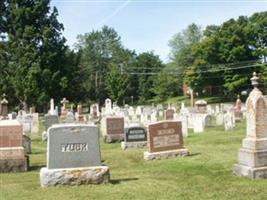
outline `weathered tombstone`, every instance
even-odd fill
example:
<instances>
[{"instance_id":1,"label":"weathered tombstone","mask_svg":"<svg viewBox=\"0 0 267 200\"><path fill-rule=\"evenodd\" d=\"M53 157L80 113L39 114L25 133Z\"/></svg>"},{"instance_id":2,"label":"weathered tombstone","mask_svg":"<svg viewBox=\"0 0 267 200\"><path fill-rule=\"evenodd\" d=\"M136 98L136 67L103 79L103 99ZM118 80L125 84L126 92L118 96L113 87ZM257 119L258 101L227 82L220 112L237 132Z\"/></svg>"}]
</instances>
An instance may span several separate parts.
<instances>
[{"instance_id":1,"label":"weathered tombstone","mask_svg":"<svg viewBox=\"0 0 267 200\"><path fill-rule=\"evenodd\" d=\"M258 88L259 83L259 79L255 72L251 80L254 87L248 98L246 102L247 117L247 121L246 138L243 139L242 146L239 150L238 159L238 164L234 165L234 169L233 171L235 175L247 177L252 179L256 179L267 178L267 100L262 93Z\"/></svg>"},{"instance_id":2,"label":"weathered tombstone","mask_svg":"<svg viewBox=\"0 0 267 200\"><path fill-rule=\"evenodd\" d=\"M22 139L23 138L22 125L16 120L3 120L1 121L0 122L0 172L10 172L27 171L28 167L28 163L27 158L24 151Z\"/></svg>"},{"instance_id":3,"label":"weathered tombstone","mask_svg":"<svg viewBox=\"0 0 267 200\"><path fill-rule=\"evenodd\" d=\"M54 105L54 99L52 99L54 98L50 99L50 109L48 113L48 114L52 115L56 115L56 113Z\"/></svg>"},{"instance_id":4,"label":"weathered tombstone","mask_svg":"<svg viewBox=\"0 0 267 200\"><path fill-rule=\"evenodd\" d=\"M231 111L229 111L225 114L224 115L224 125L225 131L228 131L233 129L234 127L233 117L234 119L233 114Z\"/></svg>"},{"instance_id":5,"label":"weathered tombstone","mask_svg":"<svg viewBox=\"0 0 267 200\"><path fill-rule=\"evenodd\" d=\"M207 114L204 119L205 125L205 127L211 127L212 125L212 116L209 114Z\"/></svg>"},{"instance_id":6,"label":"weathered tombstone","mask_svg":"<svg viewBox=\"0 0 267 200\"><path fill-rule=\"evenodd\" d=\"M83 114L82 105L78 105L77 107L76 120L78 122L85 122L85 116Z\"/></svg>"},{"instance_id":7,"label":"weathered tombstone","mask_svg":"<svg viewBox=\"0 0 267 200\"><path fill-rule=\"evenodd\" d=\"M196 111L200 113L207 113L207 102L203 100L199 100L195 102L196 107Z\"/></svg>"},{"instance_id":8,"label":"weathered tombstone","mask_svg":"<svg viewBox=\"0 0 267 200\"><path fill-rule=\"evenodd\" d=\"M105 102L105 114L106 116L111 115L113 114L112 105L112 101L110 99L106 99Z\"/></svg>"},{"instance_id":9,"label":"weathered tombstone","mask_svg":"<svg viewBox=\"0 0 267 200\"><path fill-rule=\"evenodd\" d=\"M224 125L224 113L220 112L216 114L216 124L217 126L221 126Z\"/></svg>"},{"instance_id":10,"label":"weathered tombstone","mask_svg":"<svg viewBox=\"0 0 267 200\"><path fill-rule=\"evenodd\" d=\"M74 123L75 121L75 117L72 111L68 111L68 112L65 119L65 123Z\"/></svg>"},{"instance_id":11,"label":"weathered tombstone","mask_svg":"<svg viewBox=\"0 0 267 200\"><path fill-rule=\"evenodd\" d=\"M113 116L110 116L103 118L101 122L102 130L102 134L104 138L104 142L109 143L119 141L123 141L124 139L124 118L122 117Z\"/></svg>"},{"instance_id":12,"label":"weathered tombstone","mask_svg":"<svg viewBox=\"0 0 267 200\"><path fill-rule=\"evenodd\" d=\"M6 95L4 94L3 93L3 98L0 103L1 103L1 108L0 119L8 119L8 102L6 98L5 99Z\"/></svg>"},{"instance_id":13,"label":"weathered tombstone","mask_svg":"<svg viewBox=\"0 0 267 200\"><path fill-rule=\"evenodd\" d=\"M67 106L66 106L68 102L69 104L69 101L64 97L61 102L62 105L61 110L61 114L60 118L64 121L68 113Z\"/></svg>"},{"instance_id":14,"label":"weathered tombstone","mask_svg":"<svg viewBox=\"0 0 267 200\"><path fill-rule=\"evenodd\" d=\"M121 142L121 148L125 150L125 149L132 148L141 148L147 145L147 136L145 128L140 126L131 126L127 128L126 127L125 133L124 140L125 141Z\"/></svg>"},{"instance_id":15,"label":"weathered tombstone","mask_svg":"<svg viewBox=\"0 0 267 200\"><path fill-rule=\"evenodd\" d=\"M241 121L243 117L242 116L241 105L242 107L242 101L240 99L240 95L238 95L237 98L236 103L234 109L234 117L236 122L240 122Z\"/></svg>"},{"instance_id":16,"label":"weathered tombstone","mask_svg":"<svg viewBox=\"0 0 267 200\"><path fill-rule=\"evenodd\" d=\"M23 140L22 138L23 142L23 146L25 151L25 154L30 154L31 152L31 141L30 137L29 137L25 135L23 135Z\"/></svg>"},{"instance_id":17,"label":"weathered tombstone","mask_svg":"<svg viewBox=\"0 0 267 200\"><path fill-rule=\"evenodd\" d=\"M93 120L97 120L99 117L100 116L99 111L99 105L96 103L95 103L91 105L90 109L90 113L91 117Z\"/></svg>"},{"instance_id":18,"label":"weathered tombstone","mask_svg":"<svg viewBox=\"0 0 267 200\"><path fill-rule=\"evenodd\" d=\"M167 109L165 113L165 120L173 120L174 119L174 115L175 111L172 109Z\"/></svg>"},{"instance_id":19,"label":"weathered tombstone","mask_svg":"<svg viewBox=\"0 0 267 200\"><path fill-rule=\"evenodd\" d=\"M169 157L180 156L186 156L189 154L188 150L183 147L183 140L181 122L179 121L164 121L160 122L154 123L148 126L148 151L144 152L144 159L146 160L159 159L164 159Z\"/></svg>"},{"instance_id":20,"label":"weathered tombstone","mask_svg":"<svg viewBox=\"0 0 267 200\"><path fill-rule=\"evenodd\" d=\"M93 125L78 124L66 124L62 125L54 125L48 129L47 158L47 167L42 168L40 172L41 187L61 185L70 185L93 184L105 183L109 181L109 168L106 166L102 166L100 155L99 136L97 127Z\"/></svg>"},{"instance_id":21,"label":"weathered tombstone","mask_svg":"<svg viewBox=\"0 0 267 200\"><path fill-rule=\"evenodd\" d=\"M59 117L56 115L52 115L46 114L44 118L44 125L45 129L43 133L42 134L42 140L45 141L47 140L47 132L48 128L55 124L58 124L59 122Z\"/></svg>"},{"instance_id":22,"label":"weathered tombstone","mask_svg":"<svg viewBox=\"0 0 267 200\"><path fill-rule=\"evenodd\" d=\"M204 120L205 114L195 113L193 116L193 129L194 133L203 133L204 131L205 124Z\"/></svg>"},{"instance_id":23,"label":"weathered tombstone","mask_svg":"<svg viewBox=\"0 0 267 200\"><path fill-rule=\"evenodd\" d=\"M186 116L185 115L181 115L175 114L174 116L174 120L179 121L181 121L182 125L182 133L183 137L188 137L188 121Z\"/></svg>"}]
</instances>

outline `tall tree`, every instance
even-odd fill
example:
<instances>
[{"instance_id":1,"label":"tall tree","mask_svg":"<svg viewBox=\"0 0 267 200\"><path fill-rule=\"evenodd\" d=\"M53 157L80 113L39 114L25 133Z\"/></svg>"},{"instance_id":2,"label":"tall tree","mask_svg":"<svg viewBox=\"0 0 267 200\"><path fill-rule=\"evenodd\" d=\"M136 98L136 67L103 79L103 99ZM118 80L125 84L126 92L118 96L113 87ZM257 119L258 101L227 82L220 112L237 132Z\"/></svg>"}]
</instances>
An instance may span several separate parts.
<instances>
[{"instance_id":1,"label":"tall tree","mask_svg":"<svg viewBox=\"0 0 267 200\"><path fill-rule=\"evenodd\" d=\"M64 45L65 39L61 36L61 32L63 29L63 25L57 21L58 12L56 8L51 9L49 5L50 0L4 0L4 4L6 7L6 12L2 14L1 18L4 22L6 24L4 32L7 37L6 44L7 48L5 52L8 58L7 69L10 85L14 92L13 95L22 103L42 105L51 97L59 96L67 86L67 80L64 75L63 62L65 55L66 46Z\"/></svg>"}]
</instances>

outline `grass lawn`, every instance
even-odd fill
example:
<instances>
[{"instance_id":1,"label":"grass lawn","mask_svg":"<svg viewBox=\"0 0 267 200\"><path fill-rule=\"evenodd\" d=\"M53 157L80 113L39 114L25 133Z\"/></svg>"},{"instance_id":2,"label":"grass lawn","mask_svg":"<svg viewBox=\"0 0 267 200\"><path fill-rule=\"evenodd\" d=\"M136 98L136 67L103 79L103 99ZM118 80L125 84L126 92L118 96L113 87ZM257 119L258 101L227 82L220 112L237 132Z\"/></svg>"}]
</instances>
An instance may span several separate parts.
<instances>
[{"instance_id":1,"label":"grass lawn","mask_svg":"<svg viewBox=\"0 0 267 200\"><path fill-rule=\"evenodd\" d=\"M38 199L56 200L97 199L109 200L130 199L146 200L162 199L166 200L189 199L201 199L205 200L212 199L222 199L263 200L267 199L267 180L251 180L234 176L232 173L233 164L237 162L237 153L242 139L245 135L245 123L240 123L233 131L225 132L222 127L214 127L206 129L205 133L196 135L190 132L189 137L185 139L185 147L189 149L191 156L180 158L176 158L165 160L143 161L143 149L122 151L119 143L111 144L105 144L101 142L101 149L102 159L105 164L109 166L111 174L111 183L103 185L63 186L45 188L41 188L39 181L39 171L42 166L46 165L46 144L41 141L40 135L32 137L32 149L33 153L30 156L30 171L23 173L10 173L0 174L0 200L12 200L17 199L21 200Z\"/></svg>"}]
</instances>

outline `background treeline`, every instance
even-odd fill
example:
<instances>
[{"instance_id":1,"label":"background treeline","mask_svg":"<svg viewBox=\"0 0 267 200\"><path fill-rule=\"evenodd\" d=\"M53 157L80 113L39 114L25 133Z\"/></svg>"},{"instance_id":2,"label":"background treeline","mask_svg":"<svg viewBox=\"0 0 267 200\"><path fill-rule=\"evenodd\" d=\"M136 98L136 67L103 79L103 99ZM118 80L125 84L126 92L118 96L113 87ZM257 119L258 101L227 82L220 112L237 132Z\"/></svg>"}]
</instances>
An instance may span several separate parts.
<instances>
[{"instance_id":1,"label":"background treeline","mask_svg":"<svg viewBox=\"0 0 267 200\"><path fill-rule=\"evenodd\" d=\"M154 101L162 101L170 97L182 95L182 85L184 81L196 91L205 95L204 87L211 86L218 89L218 94L235 94L249 87L249 79L253 71L260 72L267 89L267 68L265 64L267 53L267 12L257 13L250 17L241 16L236 20L232 19L219 26L210 25L204 30L193 23L180 33L176 34L170 41L170 63L164 64L159 57L152 52L138 53L123 46L119 35L113 28L105 26L100 30L93 31L77 37L77 42L73 51L66 44L66 40L62 35L63 25L57 21L58 12L56 8L50 8L48 0L0 0L0 93L6 93L11 105L25 104L41 107L46 106L51 97L58 101L65 96L74 103L95 101L101 103L108 97L119 104L128 103L137 103L142 104Z\"/></svg>"}]
</instances>

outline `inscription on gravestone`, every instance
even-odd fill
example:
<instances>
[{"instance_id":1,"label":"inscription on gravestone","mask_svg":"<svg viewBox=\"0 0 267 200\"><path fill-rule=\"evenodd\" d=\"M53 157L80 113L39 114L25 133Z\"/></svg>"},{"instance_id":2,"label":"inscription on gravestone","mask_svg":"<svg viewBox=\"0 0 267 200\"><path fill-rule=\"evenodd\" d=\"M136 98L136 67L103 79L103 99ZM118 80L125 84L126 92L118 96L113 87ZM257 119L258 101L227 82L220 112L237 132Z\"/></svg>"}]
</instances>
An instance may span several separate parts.
<instances>
[{"instance_id":1,"label":"inscription on gravestone","mask_svg":"<svg viewBox=\"0 0 267 200\"><path fill-rule=\"evenodd\" d=\"M164 121L166 122L161 122L153 124L150 124L148 128L149 132L148 137L148 142L149 152L153 153L154 152L165 151L179 149L183 148L183 140L182 135L181 122L177 121L172 122L170 121Z\"/></svg>"},{"instance_id":2,"label":"inscription on gravestone","mask_svg":"<svg viewBox=\"0 0 267 200\"><path fill-rule=\"evenodd\" d=\"M125 138L126 142L138 142L145 141L147 140L147 136L146 131L143 127L131 127L126 130L126 136Z\"/></svg>"},{"instance_id":3,"label":"inscription on gravestone","mask_svg":"<svg viewBox=\"0 0 267 200\"><path fill-rule=\"evenodd\" d=\"M109 118L105 119L107 120L106 122L107 134L123 134L124 132L124 122L123 118L119 118L117 117L115 118Z\"/></svg>"},{"instance_id":4,"label":"inscription on gravestone","mask_svg":"<svg viewBox=\"0 0 267 200\"><path fill-rule=\"evenodd\" d=\"M101 166L99 143L99 139L98 130L96 126L88 125L81 125L69 124L67 125L54 125L48 129L48 160L47 165L48 169L63 168L88 167L91 166Z\"/></svg>"}]
</instances>

